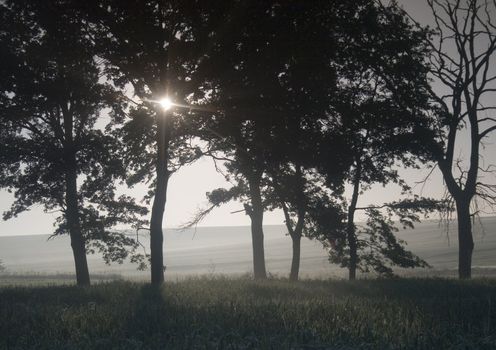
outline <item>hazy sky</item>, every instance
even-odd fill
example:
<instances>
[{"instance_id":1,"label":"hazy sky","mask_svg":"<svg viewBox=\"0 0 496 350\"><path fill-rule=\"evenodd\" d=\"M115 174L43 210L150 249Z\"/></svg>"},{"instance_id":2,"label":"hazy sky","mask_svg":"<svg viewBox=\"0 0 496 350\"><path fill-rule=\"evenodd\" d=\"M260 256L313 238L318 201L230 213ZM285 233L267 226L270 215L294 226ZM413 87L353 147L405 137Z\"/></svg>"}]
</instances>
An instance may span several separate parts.
<instances>
[{"instance_id":1,"label":"hazy sky","mask_svg":"<svg viewBox=\"0 0 496 350\"><path fill-rule=\"evenodd\" d=\"M169 188L165 219L165 227L177 227L190 219L198 208L205 205L205 193L215 188L228 186L221 175L216 172L211 159L202 159L193 165L183 168L171 178ZM0 235L33 234L49 233L53 232L53 224L54 214L45 214L39 206L7 222L0 221ZM231 203L214 211L202 222L202 226L250 225L249 218L242 213L230 214L230 212L242 209L242 205L238 203ZM381 186L376 186L359 197L359 206L381 203L398 199L401 190L396 186L389 186L385 188ZM432 18L424 0L403 0L399 1L412 16L420 22L427 24L432 23ZM440 197L444 191L441 177L437 169L432 175L430 181L423 186L423 192L421 193L422 185L415 186L415 192L427 196ZM486 148L483 153L485 164L496 164L496 133L486 140ZM427 175L428 170L402 170L401 173L406 181L412 186ZM265 213L264 224L283 224L283 216L281 212L277 211L272 213ZM0 212L8 209L13 199L12 195L4 191L0 191ZM145 186L133 188L132 193L140 198L145 191ZM465 148L463 142L459 147L461 154ZM358 215L358 219L364 218Z\"/></svg>"}]
</instances>

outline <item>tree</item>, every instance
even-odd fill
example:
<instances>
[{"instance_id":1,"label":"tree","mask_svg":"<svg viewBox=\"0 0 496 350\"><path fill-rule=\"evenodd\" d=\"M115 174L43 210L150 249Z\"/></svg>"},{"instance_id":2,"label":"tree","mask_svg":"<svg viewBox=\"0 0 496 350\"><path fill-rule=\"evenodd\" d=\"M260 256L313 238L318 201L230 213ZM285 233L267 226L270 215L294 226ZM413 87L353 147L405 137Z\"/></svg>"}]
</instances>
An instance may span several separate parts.
<instances>
[{"instance_id":1,"label":"tree","mask_svg":"<svg viewBox=\"0 0 496 350\"><path fill-rule=\"evenodd\" d=\"M276 204L282 208L288 233L292 240L292 257L289 278L292 282L298 280L300 266L301 244L305 222L305 218L308 210L306 187L306 178L303 172L302 166L296 163L294 171L290 168L283 173L283 169L278 169L278 174L276 179L273 184L274 191L276 195Z\"/></svg>"},{"instance_id":2,"label":"tree","mask_svg":"<svg viewBox=\"0 0 496 350\"><path fill-rule=\"evenodd\" d=\"M456 205L458 225L459 259L458 266L459 278L466 279L471 277L472 256L474 245L471 221L471 217L476 214L470 209L475 197L480 197L491 205L496 204L496 189L494 185L484 182L480 173L491 171L490 167L486 168L482 167L480 149L486 137L496 130L496 120L491 114L496 108L493 101L496 90L496 75L493 68L496 56L496 24L494 20L496 5L495 1L475 0L427 0L435 19L434 37L430 38L431 53L430 60L431 73L439 87L432 87L430 91L435 104L432 113L436 123L430 141L432 156L442 173L447 189ZM468 158L464 159L455 157L459 147L465 147L463 137L468 139Z\"/></svg>"},{"instance_id":3,"label":"tree","mask_svg":"<svg viewBox=\"0 0 496 350\"><path fill-rule=\"evenodd\" d=\"M111 231L116 224L136 222L136 214L143 214L144 210L125 195L117 198L115 181L124 175L124 166L114 154L118 146L98 125L103 107L111 107L115 97L108 85L99 82L100 72L94 57L94 47L81 30L81 14L65 2L54 0L42 4L28 1L6 1L0 6L1 26L0 32L2 67L0 73L0 118L2 123L0 161L2 168L0 175L0 186L14 192L15 200L10 210L4 213L4 220L13 217L35 205L42 205L46 211L61 211L55 235L69 232L75 263L77 285L88 285L90 280L86 257L87 250L100 250L107 262L115 260L121 261L128 256L128 246L135 253L138 243L123 234Z\"/></svg>"},{"instance_id":4,"label":"tree","mask_svg":"<svg viewBox=\"0 0 496 350\"><path fill-rule=\"evenodd\" d=\"M202 59L209 47L209 14L215 12L216 7L212 5L210 10L202 1L133 1L95 0L82 5L91 23L88 30L94 38L108 78L118 87L130 91L138 99L137 106L130 109L130 118L119 134L126 143L120 153L128 161L131 174L127 182L131 185L147 180L152 188L146 199L153 199L150 227L151 283L158 286L164 282L163 239L163 220L169 179L178 167L195 159L200 154L186 142L191 138L193 128L192 110L182 108L198 99L198 86L200 82L195 74ZM158 103L167 96L172 102L171 108L164 112Z\"/></svg>"},{"instance_id":5,"label":"tree","mask_svg":"<svg viewBox=\"0 0 496 350\"><path fill-rule=\"evenodd\" d=\"M351 261L352 254L350 250L348 225L347 220L348 212L345 204L326 196L322 196L314 201L314 210L309 213L308 222L305 228L307 237L319 240L329 251L329 261L347 269L353 268L362 272L374 272L387 277L394 276L394 267L408 268L423 267L429 266L425 261L406 249L406 242L398 239L395 234L399 231L398 223L405 228L414 228L414 224L420 221L420 214L427 215L435 211L444 210L445 203L426 198L419 198L409 199L388 203L378 206L360 207L355 210L365 210L368 218L364 224L353 227L356 261Z\"/></svg>"},{"instance_id":6,"label":"tree","mask_svg":"<svg viewBox=\"0 0 496 350\"><path fill-rule=\"evenodd\" d=\"M323 180L315 171L304 169L300 162L296 161L294 164L290 163L279 167L276 175L271 177L271 185L272 191L267 194L268 200L272 205L271 209L276 208L281 208L284 215L284 221L289 235L292 240L292 255L289 279L291 281L297 281L299 277L301 246L301 240L305 233L311 216L326 195ZM328 216L332 216L332 213L327 213ZM330 201L330 197L326 200ZM336 209L334 207L329 210Z\"/></svg>"},{"instance_id":7,"label":"tree","mask_svg":"<svg viewBox=\"0 0 496 350\"><path fill-rule=\"evenodd\" d=\"M211 53L204 67L210 79L206 88L210 92L207 102L220 112L207 125L206 133L213 148L220 151L229 160L228 169L240 189L245 189L245 212L251 219L255 278L266 278L263 238L263 217L267 204L264 195L269 186L268 179L277 176L277 166L273 165L276 145L282 133L286 133L286 142L293 128L288 126L293 119L292 125L304 125L303 116L311 123L316 123L316 114L323 115L329 104L322 103L329 94L328 88L333 86L334 79L330 65L329 53L333 50L331 37L322 23L332 11L328 8L319 15L321 8L311 3L290 4L276 1L249 4L239 1L224 17L223 30L215 35ZM223 193L234 193L228 190Z\"/></svg>"},{"instance_id":8,"label":"tree","mask_svg":"<svg viewBox=\"0 0 496 350\"><path fill-rule=\"evenodd\" d=\"M312 4L281 4L276 1L243 8L243 18L227 17L226 23L235 22L237 30L214 46L211 65L212 77L210 102L225 113L209 125L219 136L216 148L228 153L233 160L228 168L237 179L243 178L252 200L247 212L252 220L254 248L258 246L259 265L262 265L263 239L262 223L264 202L260 185L274 187L279 199L270 203L283 209L294 248L292 276L296 276L301 228L306 212L304 176L308 169L318 167L326 176L332 192L341 186L347 169L358 151L357 138L364 138L364 121L377 124L375 144L382 145L386 137L380 135L385 131L397 132L394 136L418 123L419 111L426 99L415 90L415 81L425 75L422 59L422 31L416 32L404 20L405 16L392 8L378 6L375 2L365 0L358 3L330 3L323 7ZM380 166L394 163L395 158L385 152L386 146L375 151L384 162L371 170L369 174L380 172L383 178L394 177L394 172L387 173ZM298 224L293 228L291 213L296 215ZM404 67L413 68L409 74L403 73ZM396 152L401 158L401 145ZM398 45L406 52L397 52ZM239 191L223 191L231 194ZM375 121L382 116L383 122ZM383 34L392 31L395 35Z\"/></svg>"},{"instance_id":9,"label":"tree","mask_svg":"<svg viewBox=\"0 0 496 350\"><path fill-rule=\"evenodd\" d=\"M376 182L385 185L391 182L399 183L405 191L408 187L399 177L396 168L399 164L403 166L417 167L428 160L423 155L423 149L416 140L415 130L429 128L430 122L424 112L428 102L428 94L425 85L427 73L424 63L425 56L428 51L424 39L427 31L413 24L394 3L388 6L377 4L362 9L361 16L354 21L346 23L343 38L346 44L340 52L338 71L340 86L334 105L341 121L340 128L351 156L352 163L348 173L348 180L352 187L352 195L347 207L346 233L349 252L349 279L355 279L357 266L359 265L358 246L354 218L360 193ZM376 218L378 213L369 213Z\"/></svg>"},{"instance_id":10,"label":"tree","mask_svg":"<svg viewBox=\"0 0 496 350\"><path fill-rule=\"evenodd\" d=\"M396 238L395 233L399 231L394 221L392 220L395 213L394 209L403 204L392 203L385 206L389 209L385 215L375 208L367 208L367 219L366 224L362 227L354 229L355 243L355 260L347 259L345 246L341 244L339 239L334 240L335 247L331 252L330 259L332 262L339 263L344 267L348 267L351 271L358 269L363 272L369 272L372 270L381 275L390 276L394 276L393 267L410 268L430 266L426 262L411 252L405 249L406 242ZM407 227L414 228L414 222L420 222L419 218L416 214L412 214L413 209L421 211L423 207L419 207L419 203L415 203L408 211L408 218L400 217L400 223ZM429 202L428 211L435 207L435 202L433 204ZM349 233L347 229L346 236L348 237ZM349 279L355 279L354 275ZM348 256L352 256L351 251Z\"/></svg>"},{"instance_id":11,"label":"tree","mask_svg":"<svg viewBox=\"0 0 496 350\"><path fill-rule=\"evenodd\" d=\"M336 128L328 129L332 124L326 122L330 120L328 113L329 105L328 93L336 88L332 84L334 80L326 79L327 88L320 89L320 99L317 92L310 89L318 86L318 75L322 78L323 74L313 70L312 66L308 65L306 70L299 68L308 77L314 77L308 80L308 85L295 81L289 90L298 91L305 96L312 96L311 109L305 104L301 104L304 98L296 96L289 98L296 110L278 121L277 132L271 138L271 152L268 158L266 171L269 190L264 193L270 210L280 208L284 215L284 221L289 235L292 240L292 259L289 279L293 281L298 279L300 265L301 239L305 234L305 228L311 220L313 213L325 198L330 202L332 196L340 198L347 169L351 160L348 152L342 146L342 137L336 132ZM325 159L327 177L316 171L323 163ZM331 204L328 215L332 218L335 207ZM339 148L344 151L336 152ZM337 147L328 147L332 145Z\"/></svg>"}]
</instances>

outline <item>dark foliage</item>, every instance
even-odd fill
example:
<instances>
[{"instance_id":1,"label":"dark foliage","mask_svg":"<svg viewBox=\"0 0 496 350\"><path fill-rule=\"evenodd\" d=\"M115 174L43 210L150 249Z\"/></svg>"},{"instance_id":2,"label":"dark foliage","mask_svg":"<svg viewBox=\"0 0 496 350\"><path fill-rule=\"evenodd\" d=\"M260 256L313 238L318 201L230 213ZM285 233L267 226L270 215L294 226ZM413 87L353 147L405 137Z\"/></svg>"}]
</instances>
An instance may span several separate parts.
<instances>
[{"instance_id":1,"label":"dark foliage","mask_svg":"<svg viewBox=\"0 0 496 350\"><path fill-rule=\"evenodd\" d=\"M125 195L117 196L117 184L125 175L125 166L116 155L119 147L115 139L102 130L103 108L113 108L116 96L110 85L100 82L100 70L94 59L94 46L82 30L80 15L74 8L61 1L51 1L43 4L26 1L7 1L0 6L1 23L2 67L0 83L0 118L2 124L0 158L2 166L0 173L0 186L14 192L15 200L10 210L4 213L4 219L14 217L36 205L41 205L47 211L60 211L55 235L70 233L76 260L76 269L84 284L89 283L85 255L88 242L104 254L107 262L113 260L122 261L130 253L136 253L137 242L111 230L118 224L139 224L139 216L147 211L135 204L133 199Z\"/></svg>"}]
</instances>

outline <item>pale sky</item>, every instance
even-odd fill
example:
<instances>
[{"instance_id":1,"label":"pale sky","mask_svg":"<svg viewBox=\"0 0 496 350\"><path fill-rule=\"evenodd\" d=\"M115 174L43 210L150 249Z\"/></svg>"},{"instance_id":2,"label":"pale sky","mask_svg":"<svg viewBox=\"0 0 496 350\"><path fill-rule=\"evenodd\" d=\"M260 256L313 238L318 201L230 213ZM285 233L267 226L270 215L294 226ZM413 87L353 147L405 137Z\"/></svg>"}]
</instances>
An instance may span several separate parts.
<instances>
[{"instance_id":1,"label":"pale sky","mask_svg":"<svg viewBox=\"0 0 496 350\"><path fill-rule=\"evenodd\" d=\"M170 179L168 197L164 222L166 227L176 227L186 222L193 216L197 209L206 205L205 193L219 187L225 187L229 186L221 175L216 172L211 160L205 158L188 167L183 168ZM53 232L53 224L54 214L45 214L40 207L35 207L30 211L22 214L17 218L5 222L0 220L0 236L26 234L47 234ZM250 225L249 218L243 213L230 214L230 212L242 209L242 205L238 203L231 203L213 211L199 226L227 226ZM396 186L392 185L386 187L376 186L362 195L359 199L359 206L378 204L399 199L400 189ZM431 15L424 0L401 0L400 2L411 15L421 23L432 23ZM416 193L431 197L440 198L444 190L442 179L438 170L435 170L428 181L423 187L419 185L414 188ZM486 147L483 153L485 165L496 164L496 133L493 133L486 141ZM425 178L429 170L417 170L407 169L400 172L405 180L412 186L417 182ZM265 225L283 224L284 217L280 211L266 213L264 219ZM0 190L0 212L7 210L12 202L13 196L5 191ZM145 191L145 186L133 188L132 193L140 198ZM460 154L466 149L466 142L461 142L459 146ZM495 178L487 180L496 183ZM358 215L357 220L364 219Z\"/></svg>"}]
</instances>

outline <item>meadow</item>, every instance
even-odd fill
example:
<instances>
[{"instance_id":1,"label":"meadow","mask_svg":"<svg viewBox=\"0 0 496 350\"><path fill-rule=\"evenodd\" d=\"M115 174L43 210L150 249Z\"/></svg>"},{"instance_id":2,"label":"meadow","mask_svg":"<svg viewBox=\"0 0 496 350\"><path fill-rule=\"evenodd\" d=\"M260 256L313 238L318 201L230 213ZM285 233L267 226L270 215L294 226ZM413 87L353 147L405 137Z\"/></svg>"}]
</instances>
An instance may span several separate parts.
<instances>
[{"instance_id":1,"label":"meadow","mask_svg":"<svg viewBox=\"0 0 496 350\"><path fill-rule=\"evenodd\" d=\"M252 255L251 230L249 226L237 226L235 227L201 227L184 231L170 229L165 231L164 257L167 268L166 278L172 281L190 276L205 275L209 276L226 275L236 277L251 272L253 268ZM14 279L16 275L20 275L16 282L29 275L31 279L60 279L65 275L70 282L74 271L74 264L69 237L65 235L48 240L49 235L6 236L7 232L0 232L0 258L9 276L0 276L0 286L8 279ZM457 231L451 228L456 227L456 222L452 223L448 235L448 228L442 225L436 220L427 220L416 226L414 230L400 230L396 236L408 243L408 249L427 261L433 267L429 269L397 269L397 274L419 277L453 277L457 275L458 256ZM474 276L483 277L496 277L496 217L485 217L474 224L474 235L475 247L473 257ZM285 235L288 229L283 225L266 225L264 229L265 250L267 269L272 275L283 277L288 276L291 263L291 239ZM319 242L302 238L300 276L309 279L343 278L347 276L347 271L328 262L328 255ZM124 279L149 281L149 271L137 271L136 265L130 263L106 265L99 254L88 255L89 270L94 275L100 275L99 280L120 277ZM144 236L141 241L145 247L149 247L148 237Z\"/></svg>"},{"instance_id":2,"label":"meadow","mask_svg":"<svg viewBox=\"0 0 496 350\"><path fill-rule=\"evenodd\" d=\"M0 287L0 349L492 349L496 348L496 281L487 279L464 281L436 278L422 279L360 280L352 282L341 280L305 280L294 284L284 280L254 281L248 278L193 278L166 284L162 289L154 289L145 284L120 281L99 283L87 288L65 285L45 285L40 281L29 285Z\"/></svg>"}]
</instances>

